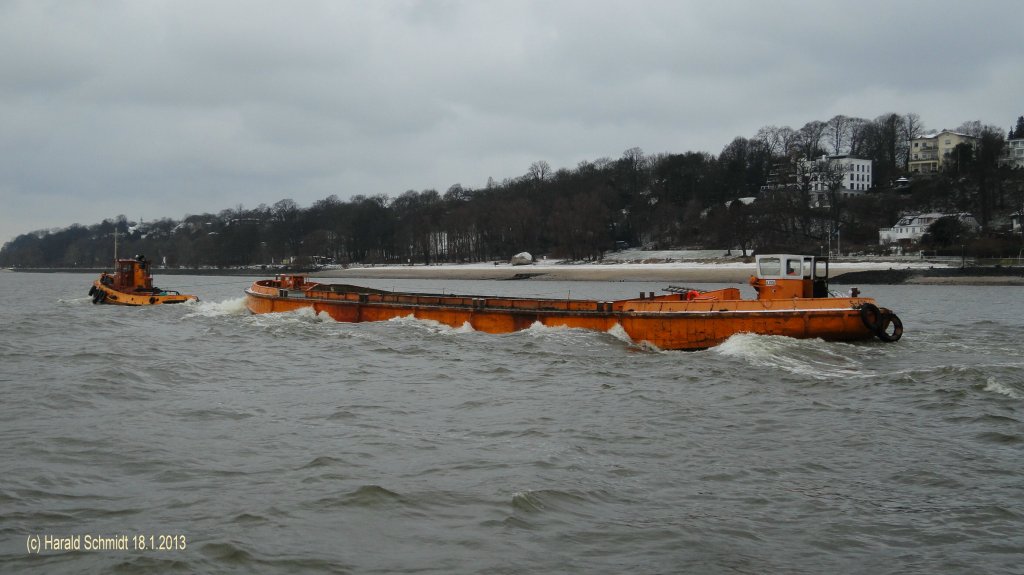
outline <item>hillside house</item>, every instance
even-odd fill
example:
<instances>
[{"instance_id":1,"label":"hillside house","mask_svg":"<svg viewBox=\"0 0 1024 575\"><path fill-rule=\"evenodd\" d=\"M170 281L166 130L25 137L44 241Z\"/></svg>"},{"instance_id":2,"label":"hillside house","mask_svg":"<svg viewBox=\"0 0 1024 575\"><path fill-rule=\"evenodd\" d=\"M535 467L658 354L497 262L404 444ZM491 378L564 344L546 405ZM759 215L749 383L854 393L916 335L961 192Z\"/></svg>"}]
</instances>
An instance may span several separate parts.
<instances>
[{"instance_id":1,"label":"hillside house","mask_svg":"<svg viewBox=\"0 0 1024 575\"><path fill-rule=\"evenodd\" d=\"M879 233L879 245L918 243L926 232L931 224L942 217L951 216L956 217L963 224L973 230L978 230L980 227L974 217L968 213L960 213L948 214L936 212L929 213L909 214L901 216L894 226L890 228L880 228Z\"/></svg>"},{"instance_id":2,"label":"hillside house","mask_svg":"<svg viewBox=\"0 0 1024 575\"><path fill-rule=\"evenodd\" d=\"M911 141L910 156L908 167L909 172L913 174L932 174L940 172L949 161L957 145L965 143L975 147L978 139L969 135L942 129L941 132L916 138Z\"/></svg>"},{"instance_id":3,"label":"hillside house","mask_svg":"<svg viewBox=\"0 0 1024 575\"><path fill-rule=\"evenodd\" d=\"M1024 138L1015 138L1007 141L1003 156L999 160L999 166L1008 166L1015 169L1020 168L1024 168Z\"/></svg>"}]
</instances>

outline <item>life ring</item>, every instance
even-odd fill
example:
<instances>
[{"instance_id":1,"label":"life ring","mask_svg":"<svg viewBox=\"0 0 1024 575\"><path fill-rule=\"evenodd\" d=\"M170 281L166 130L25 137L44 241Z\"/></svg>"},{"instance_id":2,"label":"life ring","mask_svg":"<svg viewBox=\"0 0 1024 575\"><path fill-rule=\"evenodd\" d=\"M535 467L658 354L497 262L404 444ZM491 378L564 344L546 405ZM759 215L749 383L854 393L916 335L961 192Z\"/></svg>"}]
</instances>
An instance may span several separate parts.
<instances>
[{"instance_id":1,"label":"life ring","mask_svg":"<svg viewBox=\"0 0 1024 575\"><path fill-rule=\"evenodd\" d=\"M902 337L903 329L903 325L901 319L895 314L887 311L881 316L882 318L879 327L875 332L878 338L885 342L896 342ZM890 325L892 328L892 333L889 333Z\"/></svg>"},{"instance_id":2,"label":"life ring","mask_svg":"<svg viewBox=\"0 0 1024 575\"><path fill-rule=\"evenodd\" d=\"M871 331L877 333L882 325L882 313L876 305L869 303L863 303L860 307L860 317L864 325Z\"/></svg>"},{"instance_id":3,"label":"life ring","mask_svg":"<svg viewBox=\"0 0 1024 575\"><path fill-rule=\"evenodd\" d=\"M696 290L689 290L686 294L686 299L687 301L691 301L697 299L701 294L702 293Z\"/></svg>"}]
</instances>

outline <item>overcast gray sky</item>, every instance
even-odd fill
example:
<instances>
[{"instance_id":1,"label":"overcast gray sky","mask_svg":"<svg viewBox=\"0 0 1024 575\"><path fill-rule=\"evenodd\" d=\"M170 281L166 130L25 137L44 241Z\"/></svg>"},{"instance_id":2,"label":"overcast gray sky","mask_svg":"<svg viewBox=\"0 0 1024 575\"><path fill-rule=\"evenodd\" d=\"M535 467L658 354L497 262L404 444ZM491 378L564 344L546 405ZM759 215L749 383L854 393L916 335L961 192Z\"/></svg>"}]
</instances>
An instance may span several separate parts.
<instances>
[{"instance_id":1,"label":"overcast gray sky","mask_svg":"<svg viewBox=\"0 0 1024 575\"><path fill-rule=\"evenodd\" d=\"M556 169L641 147L646 153L700 151L716 154L736 136L751 137L764 125L800 125L840 114L870 118L889 112L917 112L928 129L953 128L970 119L1009 128L1024 109L1024 3L1017 1L722 2L669 0L361 1L95 1L0 0L0 243L32 230L98 222L122 213L132 220L170 218L292 198L304 207L333 193L345 200L355 194L396 196L409 189L444 191L455 182L473 188L526 173L531 163L542 159Z\"/></svg>"}]
</instances>

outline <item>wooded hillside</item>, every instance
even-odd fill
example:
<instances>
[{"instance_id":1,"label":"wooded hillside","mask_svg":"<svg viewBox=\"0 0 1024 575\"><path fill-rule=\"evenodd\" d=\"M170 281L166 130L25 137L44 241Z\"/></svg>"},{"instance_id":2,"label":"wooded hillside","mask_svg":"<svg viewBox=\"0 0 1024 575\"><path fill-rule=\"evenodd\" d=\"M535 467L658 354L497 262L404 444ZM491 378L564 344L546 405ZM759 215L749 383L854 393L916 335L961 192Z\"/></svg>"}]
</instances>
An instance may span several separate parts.
<instances>
[{"instance_id":1,"label":"wooded hillside","mask_svg":"<svg viewBox=\"0 0 1024 575\"><path fill-rule=\"evenodd\" d=\"M886 114L870 120L840 116L798 128L767 126L749 138L737 137L717 155L701 152L646 154L638 148L627 149L618 159L603 158L553 170L544 160L533 163L524 174L476 190L455 184L443 193L435 190L408 191L395 197L355 195L345 201L333 195L304 208L289 199L249 209L243 206L177 219L130 223L123 215L95 224L39 231L19 236L0 249L0 265L7 267L105 267L112 261L114 230L119 234L120 254L144 253L159 265L193 267L333 263L422 263L503 260L520 251L575 260L600 257L605 251L624 244L654 248L695 247L819 253L836 229L841 231L844 252L877 252L878 228L891 226L903 211L973 212L983 228L976 235L928 236L929 248L938 250L965 243L978 256L1017 255L1022 240L1008 233L1009 215L1024 206L1024 171L997 166L1006 142L1002 129L969 121L957 129L978 137L978 146L962 151L944 173L898 185L897 178L906 175L910 140L924 133L924 126L916 115ZM844 199L837 195L828 207L812 207L806 178L801 178L798 159L845 153L873 161L874 189L860 197ZM761 189L768 181L785 182L771 191Z\"/></svg>"}]
</instances>

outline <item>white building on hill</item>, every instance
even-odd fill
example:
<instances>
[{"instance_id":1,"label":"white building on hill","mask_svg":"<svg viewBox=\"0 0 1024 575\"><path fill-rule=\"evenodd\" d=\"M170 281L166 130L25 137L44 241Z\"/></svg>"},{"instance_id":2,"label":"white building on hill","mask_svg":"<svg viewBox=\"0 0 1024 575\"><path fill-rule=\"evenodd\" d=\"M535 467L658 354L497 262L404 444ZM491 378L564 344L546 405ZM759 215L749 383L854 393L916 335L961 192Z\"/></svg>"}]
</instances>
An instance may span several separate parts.
<instances>
[{"instance_id":1,"label":"white building on hill","mask_svg":"<svg viewBox=\"0 0 1024 575\"><path fill-rule=\"evenodd\" d=\"M936 212L931 213L907 214L901 217L892 228L880 228L879 233L879 245L886 245L904 242L917 243L927 231L930 225L940 218L948 216L957 217L960 222L973 230L979 229L979 225L973 216L968 213L958 213L948 214Z\"/></svg>"},{"instance_id":2,"label":"white building on hill","mask_svg":"<svg viewBox=\"0 0 1024 575\"><path fill-rule=\"evenodd\" d=\"M1007 141L1003 157L999 159L999 164L1008 166L1012 168L1024 168L1024 138L1015 138Z\"/></svg>"},{"instance_id":3,"label":"white building on hill","mask_svg":"<svg viewBox=\"0 0 1024 575\"><path fill-rule=\"evenodd\" d=\"M853 157L848 155L837 155L835 156L824 156L815 160L801 160L799 170L810 178L810 185L811 205L821 207L830 205L830 190L835 183L839 186L836 192L842 200L862 195L873 186L872 169L872 161Z\"/></svg>"}]
</instances>

